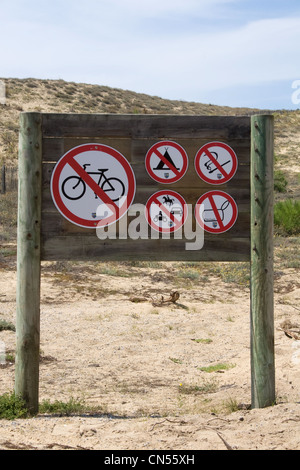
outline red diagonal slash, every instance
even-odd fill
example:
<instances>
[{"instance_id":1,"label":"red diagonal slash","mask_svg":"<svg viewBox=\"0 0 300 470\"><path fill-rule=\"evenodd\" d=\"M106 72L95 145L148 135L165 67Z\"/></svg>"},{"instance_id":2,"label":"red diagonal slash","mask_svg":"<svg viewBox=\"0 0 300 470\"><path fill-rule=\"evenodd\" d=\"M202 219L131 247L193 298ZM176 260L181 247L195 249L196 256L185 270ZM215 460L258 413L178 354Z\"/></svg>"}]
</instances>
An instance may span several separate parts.
<instances>
[{"instance_id":1,"label":"red diagonal slash","mask_svg":"<svg viewBox=\"0 0 300 470\"><path fill-rule=\"evenodd\" d=\"M169 212L167 208L156 198L154 198L152 202L152 204L155 203L165 214L166 215L170 218L175 225L175 227L180 223L174 216L171 212ZM184 211L184 208L183 209Z\"/></svg>"},{"instance_id":2,"label":"red diagonal slash","mask_svg":"<svg viewBox=\"0 0 300 470\"><path fill-rule=\"evenodd\" d=\"M112 206L117 216L119 216L119 208L110 198L103 189L101 189L91 176L85 171L82 167L74 158L69 158L68 163L74 170L84 181L103 202L107 205Z\"/></svg>"},{"instance_id":3,"label":"red diagonal slash","mask_svg":"<svg viewBox=\"0 0 300 470\"><path fill-rule=\"evenodd\" d=\"M222 174L225 178L229 176L228 175L224 169L212 154L208 149L208 148L205 147L204 152L209 158L212 162L218 169Z\"/></svg>"},{"instance_id":4,"label":"red diagonal slash","mask_svg":"<svg viewBox=\"0 0 300 470\"><path fill-rule=\"evenodd\" d=\"M209 195L208 198L211 205L213 211L216 217L220 229L224 229L224 225L219 214L219 212L217 208L214 200L212 195Z\"/></svg>"},{"instance_id":5,"label":"red diagonal slash","mask_svg":"<svg viewBox=\"0 0 300 470\"><path fill-rule=\"evenodd\" d=\"M174 165L164 157L164 155L159 152L158 149L153 149L154 153L163 161L165 165L167 165L170 170L174 172L177 177L178 175L179 177L180 173Z\"/></svg>"}]
</instances>

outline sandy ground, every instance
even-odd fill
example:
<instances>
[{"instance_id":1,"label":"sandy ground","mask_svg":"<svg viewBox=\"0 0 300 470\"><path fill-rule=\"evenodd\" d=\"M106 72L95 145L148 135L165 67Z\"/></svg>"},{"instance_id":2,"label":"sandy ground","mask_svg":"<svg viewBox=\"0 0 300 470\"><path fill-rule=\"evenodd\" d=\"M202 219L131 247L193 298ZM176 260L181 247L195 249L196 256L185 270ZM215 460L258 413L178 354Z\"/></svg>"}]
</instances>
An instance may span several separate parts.
<instances>
[{"instance_id":1,"label":"sandy ground","mask_svg":"<svg viewBox=\"0 0 300 470\"><path fill-rule=\"evenodd\" d=\"M47 263L42 267L41 324L40 402L45 399L67 401L72 397L96 407L97 411L68 417L41 415L31 419L10 421L0 420L0 449L189 450L211 450L300 449L300 341L286 335L279 327L285 319L300 324L300 285L296 269L286 269L276 274L275 290L276 405L263 409L248 409L251 402L249 302L249 290L247 286L225 281L213 272L203 272L196 281L191 275L179 276L179 264L133 266L68 263ZM14 265L1 266L0 287L0 318L15 323L15 298L16 276ZM14 364L7 362L0 370L0 394L12 391L14 386ZM7 351L15 352L15 332L2 330L0 337ZM176 303L154 304L176 290L181 294ZM214 364L226 364L228 368L211 373L200 369ZM235 411L229 410L235 404Z\"/></svg>"}]
</instances>

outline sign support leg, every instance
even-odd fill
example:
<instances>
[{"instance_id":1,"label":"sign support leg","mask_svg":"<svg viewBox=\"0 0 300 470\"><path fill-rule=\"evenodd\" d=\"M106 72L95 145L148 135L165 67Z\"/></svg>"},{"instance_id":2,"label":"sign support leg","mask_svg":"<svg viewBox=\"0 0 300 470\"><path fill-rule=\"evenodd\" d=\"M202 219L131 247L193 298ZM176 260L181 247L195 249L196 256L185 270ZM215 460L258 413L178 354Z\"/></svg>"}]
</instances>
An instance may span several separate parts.
<instances>
[{"instance_id":1,"label":"sign support leg","mask_svg":"<svg viewBox=\"0 0 300 470\"><path fill-rule=\"evenodd\" d=\"M274 343L274 312L273 289L273 164L273 143L274 139L273 116L269 115L257 115L251 117L251 375L252 408L261 408L273 405L275 401L275 366Z\"/></svg>"},{"instance_id":2,"label":"sign support leg","mask_svg":"<svg viewBox=\"0 0 300 470\"><path fill-rule=\"evenodd\" d=\"M15 379L15 394L24 400L29 413L33 415L38 412L39 368L40 328L40 242L41 208L42 155L42 146L41 115L37 113L22 113L20 117L19 160L18 214L17 263L17 296L16 319L16 356Z\"/></svg>"}]
</instances>

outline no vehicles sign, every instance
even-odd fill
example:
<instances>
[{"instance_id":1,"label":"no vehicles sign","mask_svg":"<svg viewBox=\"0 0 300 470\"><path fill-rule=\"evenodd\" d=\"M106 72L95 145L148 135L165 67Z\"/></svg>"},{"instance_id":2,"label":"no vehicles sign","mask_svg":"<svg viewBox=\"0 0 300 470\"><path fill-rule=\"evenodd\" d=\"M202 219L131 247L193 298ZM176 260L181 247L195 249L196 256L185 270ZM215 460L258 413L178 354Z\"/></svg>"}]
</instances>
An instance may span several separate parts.
<instances>
[{"instance_id":1,"label":"no vehicles sign","mask_svg":"<svg viewBox=\"0 0 300 470\"><path fill-rule=\"evenodd\" d=\"M136 186L134 174L126 158L116 150L103 144L84 144L70 150L59 160L53 171L51 181L51 192L54 203L62 215L71 222L82 227L91 228L109 225L120 219L128 210L134 199Z\"/></svg>"},{"instance_id":2,"label":"no vehicles sign","mask_svg":"<svg viewBox=\"0 0 300 470\"><path fill-rule=\"evenodd\" d=\"M146 218L150 226L155 230L161 233L171 233L180 229L185 223L188 213L187 204L181 195L174 191L162 190L152 195L148 201L145 208Z\"/></svg>"}]
</instances>

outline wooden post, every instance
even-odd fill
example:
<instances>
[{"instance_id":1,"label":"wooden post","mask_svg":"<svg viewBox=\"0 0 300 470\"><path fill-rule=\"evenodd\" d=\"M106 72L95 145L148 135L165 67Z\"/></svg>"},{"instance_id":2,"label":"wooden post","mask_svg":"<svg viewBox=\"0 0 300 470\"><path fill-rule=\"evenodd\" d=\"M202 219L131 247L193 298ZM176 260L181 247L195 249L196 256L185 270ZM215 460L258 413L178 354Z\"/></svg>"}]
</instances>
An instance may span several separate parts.
<instances>
[{"instance_id":1,"label":"wooden post","mask_svg":"<svg viewBox=\"0 0 300 470\"><path fill-rule=\"evenodd\" d=\"M273 143L274 139L273 116L269 115L256 115L251 117L251 368L252 378L251 388L253 408L261 408L275 404L275 366L274 343L274 313L273 290L273 165Z\"/></svg>"},{"instance_id":2,"label":"wooden post","mask_svg":"<svg viewBox=\"0 0 300 470\"><path fill-rule=\"evenodd\" d=\"M16 321L16 356L15 379L15 394L24 400L31 415L36 414L38 409L39 369L40 325L40 241L41 207L42 154L41 114L37 113L21 113L20 118L19 155L18 218L17 257L17 298Z\"/></svg>"}]
</instances>

